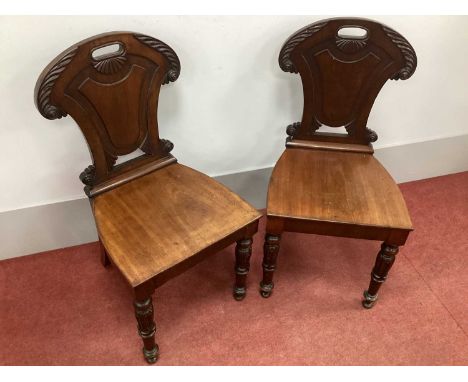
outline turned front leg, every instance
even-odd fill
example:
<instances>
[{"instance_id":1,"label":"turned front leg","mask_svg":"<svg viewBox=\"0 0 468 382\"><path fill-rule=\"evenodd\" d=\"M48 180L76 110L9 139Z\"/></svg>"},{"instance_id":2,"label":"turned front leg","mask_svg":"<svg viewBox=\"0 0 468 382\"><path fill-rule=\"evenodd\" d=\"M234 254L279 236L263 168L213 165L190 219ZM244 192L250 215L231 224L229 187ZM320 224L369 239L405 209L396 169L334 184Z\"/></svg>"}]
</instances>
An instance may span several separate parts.
<instances>
[{"instance_id":1,"label":"turned front leg","mask_svg":"<svg viewBox=\"0 0 468 382\"><path fill-rule=\"evenodd\" d=\"M273 281L273 276L276 269L277 257L279 252L280 244L280 235L275 235L267 233L265 237L264 248L264 256L262 265L263 269L263 278L260 284L260 292L262 296L266 298L270 296L272 292L274 286Z\"/></svg>"},{"instance_id":2,"label":"turned front leg","mask_svg":"<svg viewBox=\"0 0 468 382\"><path fill-rule=\"evenodd\" d=\"M135 300L134 304L135 310L135 314L138 324L138 332L142 339L144 344L143 351L144 356L148 363L154 363L157 361L159 354L159 350L158 346L155 342L155 336L156 326L154 320L154 311L151 297L143 300Z\"/></svg>"},{"instance_id":3,"label":"turned front leg","mask_svg":"<svg viewBox=\"0 0 468 382\"><path fill-rule=\"evenodd\" d=\"M388 273L392 266L395 260L395 257L399 250L398 246L383 243L379 252L373 269L371 275L371 279L370 284L368 290L364 291L364 299L362 302L363 306L368 309L372 308L376 302L378 297L378 292L381 286L387 278Z\"/></svg>"},{"instance_id":4,"label":"turned front leg","mask_svg":"<svg viewBox=\"0 0 468 382\"><path fill-rule=\"evenodd\" d=\"M246 281L247 277L250 267L250 259L252 251L252 238L246 238L238 241L235 250L235 255L236 259L235 266L236 279L233 291L233 295L235 299L239 301L245 298L246 292Z\"/></svg>"}]
</instances>

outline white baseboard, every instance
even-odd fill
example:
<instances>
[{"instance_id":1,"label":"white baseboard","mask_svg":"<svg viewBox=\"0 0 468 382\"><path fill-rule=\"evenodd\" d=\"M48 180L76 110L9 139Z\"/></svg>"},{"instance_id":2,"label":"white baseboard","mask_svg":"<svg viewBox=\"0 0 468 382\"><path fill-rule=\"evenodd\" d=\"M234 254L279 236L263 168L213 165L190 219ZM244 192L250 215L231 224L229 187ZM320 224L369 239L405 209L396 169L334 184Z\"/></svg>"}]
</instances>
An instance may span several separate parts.
<instances>
[{"instance_id":1,"label":"white baseboard","mask_svg":"<svg viewBox=\"0 0 468 382\"><path fill-rule=\"evenodd\" d=\"M10 211L0 213L0 239L1 247L0 260L90 242L98 240L88 198L79 199ZM375 155L392 175L398 183L422 179L454 173L468 171L468 135L454 137L377 149ZM230 188L252 204L257 208L264 208L266 204L266 193L272 168L266 168L257 170L226 175L216 177L216 179Z\"/></svg>"},{"instance_id":2,"label":"white baseboard","mask_svg":"<svg viewBox=\"0 0 468 382\"><path fill-rule=\"evenodd\" d=\"M461 135L452 137L444 138L428 141L388 147L375 150L375 155L398 183L402 183L422 179L461 172L468 171L468 135Z\"/></svg>"}]
</instances>

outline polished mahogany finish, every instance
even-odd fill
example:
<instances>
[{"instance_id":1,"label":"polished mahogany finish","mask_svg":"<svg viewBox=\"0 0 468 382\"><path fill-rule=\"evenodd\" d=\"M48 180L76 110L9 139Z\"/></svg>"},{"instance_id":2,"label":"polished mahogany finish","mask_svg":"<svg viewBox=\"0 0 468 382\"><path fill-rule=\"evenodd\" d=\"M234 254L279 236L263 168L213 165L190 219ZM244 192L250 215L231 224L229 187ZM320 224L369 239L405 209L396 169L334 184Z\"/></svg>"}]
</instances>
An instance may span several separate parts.
<instances>
[{"instance_id":1,"label":"polished mahogany finish","mask_svg":"<svg viewBox=\"0 0 468 382\"><path fill-rule=\"evenodd\" d=\"M336 18L317 22L306 27L293 34L282 47L279 58L280 67L286 72L299 73L303 82L304 102L302 121L288 126L287 133L291 140L307 140L342 143L350 143L367 145L377 140L376 132L366 127L367 120L374 101L380 90L388 79L404 80L410 77L416 69L417 60L413 49L406 39L387 26L368 20L353 18ZM347 134L328 134L317 131L321 125L333 127L345 127ZM366 34L360 37L342 35L340 31L352 27L361 28Z\"/></svg>"},{"instance_id":2,"label":"polished mahogany finish","mask_svg":"<svg viewBox=\"0 0 468 382\"><path fill-rule=\"evenodd\" d=\"M369 288L364 294L363 306L370 309L377 299L377 291L386 278L399 247L404 244L413 227L404 200L396 183L373 155L372 143L377 140L376 132L367 127L367 120L376 97L387 80L406 80L414 73L417 63L416 54L406 39L389 27L370 20L354 18L338 18L319 21L300 30L291 36L282 47L279 58L280 67L287 72L301 74L304 95L304 108L301 122L295 122L287 127L286 149L273 170L268 191L266 235L264 249L263 274L260 290L263 297L269 297L273 289L273 276L279 251L281 234L286 231L377 240L385 242L377 258ZM320 126L343 127L346 133L333 133L320 131ZM349 35L350 29L363 33Z\"/></svg>"},{"instance_id":3,"label":"polished mahogany finish","mask_svg":"<svg viewBox=\"0 0 468 382\"><path fill-rule=\"evenodd\" d=\"M101 239L112 261L120 270L130 285L136 287L149 282L155 274L159 277L152 281L153 287L157 287L172 276L175 270L184 268L193 261L192 255L199 254L225 240L228 245L240 240L247 240L254 232L248 229L248 224L255 224L260 214L239 197L211 178L179 163L174 163L97 196L93 198L93 212ZM236 232L236 237L229 237Z\"/></svg>"},{"instance_id":4,"label":"polished mahogany finish","mask_svg":"<svg viewBox=\"0 0 468 382\"><path fill-rule=\"evenodd\" d=\"M161 86L178 78L180 71L180 62L175 52L163 42L149 36L130 32L112 32L90 38L72 46L52 61L39 77L35 91L36 107L45 118L56 119L70 115L77 123L84 135L89 146L92 162L79 176L90 199L100 239L102 265L113 263L133 289L135 297L134 304L139 333L144 342L143 353L149 363L155 363L160 353L155 340L155 326L152 296L155 288L199 262L206 256L215 253L237 241L234 293L234 298L239 300L245 297L252 238L257 230L260 213L228 189L204 174L182 165L170 154L174 144L159 137L157 118L158 97ZM118 157L131 153L140 148L143 154L127 162L116 164Z\"/></svg>"},{"instance_id":5,"label":"polished mahogany finish","mask_svg":"<svg viewBox=\"0 0 468 382\"><path fill-rule=\"evenodd\" d=\"M35 90L36 106L44 117L50 119L62 118L68 114L77 122L88 143L93 162L79 177L86 186L85 191L92 196L101 190L103 184L110 188L115 184L123 183L137 173L141 175L161 166L172 163L176 160L169 153L173 146L171 142L158 138L157 110L160 85L177 79L180 72L180 63L174 51L164 43L151 37L135 33L115 32L93 37L74 45L59 55L45 68L37 82ZM145 153L139 157L116 166L117 157L134 152L138 147ZM93 53L110 46L118 46L117 51L96 57Z\"/></svg>"},{"instance_id":6,"label":"polished mahogany finish","mask_svg":"<svg viewBox=\"0 0 468 382\"><path fill-rule=\"evenodd\" d=\"M236 262L235 266L236 276L236 282L234 288L234 298L239 301L245 298L246 292L246 278L250 268L250 259L252 252L252 239L245 239L237 242L236 249Z\"/></svg>"}]
</instances>

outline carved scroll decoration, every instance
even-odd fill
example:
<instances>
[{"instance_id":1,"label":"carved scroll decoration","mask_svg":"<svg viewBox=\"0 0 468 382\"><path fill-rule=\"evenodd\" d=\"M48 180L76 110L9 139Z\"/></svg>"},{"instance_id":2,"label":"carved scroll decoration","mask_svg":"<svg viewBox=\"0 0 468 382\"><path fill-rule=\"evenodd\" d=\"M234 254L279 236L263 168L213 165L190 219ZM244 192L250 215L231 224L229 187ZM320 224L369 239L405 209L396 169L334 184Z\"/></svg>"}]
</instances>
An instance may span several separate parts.
<instances>
[{"instance_id":1,"label":"carved scroll decoration","mask_svg":"<svg viewBox=\"0 0 468 382\"><path fill-rule=\"evenodd\" d=\"M400 50L404 58L405 62L404 67L397 72L391 79L394 80L405 80L411 77L416 69L417 63L417 59L416 54L412 47L406 39L397 32L390 28L382 25L383 30L391 40Z\"/></svg>"},{"instance_id":2,"label":"carved scroll decoration","mask_svg":"<svg viewBox=\"0 0 468 382\"><path fill-rule=\"evenodd\" d=\"M134 34L134 37L143 43L155 50L159 53L165 56L169 62L170 68L164 80L163 79L163 84L176 81L180 74L180 62L178 57L174 50L167 45L163 42L159 40L149 36L141 34Z\"/></svg>"},{"instance_id":3,"label":"carved scroll decoration","mask_svg":"<svg viewBox=\"0 0 468 382\"><path fill-rule=\"evenodd\" d=\"M172 150L174 146L174 145L170 140L164 139L160 139L160 142L162 146L163 152L166 152L164 153L169 154Z\"/></svg>"},{"instance_id":4,"label":"carved scroll decoration","mask_svg":"<svg viewBox=\"0 0 468 382\"><path fill-rule=\"evenodd\" d=\"M77 48L75 48L62 57L48 72L41 83L37 95L37 105L40 112L44 117L51 120L55 119L59 119L67 116L67 114L51 103L50 96L53 88L57 79L71 61L77 52Z\"/></svg>"},{"instance_id":5,"label":"carved scroll decoration","mask_svg":"<svg viewBox=\"0 0 468 382\"><path fill-rule=\"evenodd\" d=\"M279 64L282 70L286 72L294 73L298 73L297 69L294 65L290 57L292 52L298 45L311 36L317 32L326 25L328 21L314 24L299 31L288 39L288 40L282 48L279 57Z\"/></svg>"},{"instance_id":6,"label":"carved scroll decoration","mask_svg":"<svg viewBox=\"0 0 468 382\"><path fill-rule=\"evenodd\" d=\"M366 130L366 135L369 142L376 142L378 138L378 137L377 133L373 130L367 127Z\"/></svg>"},{"instance_id":7,"label":"carved scroll decoration","mask_svg":"<svg viewBox=\"0 0 468 382\"><path fill-rule=\"evenodd\" d=\"M298 131L301 125L301 122L295 122L295 123L288 125L286 129L286 132L288 136L286 140L286 142L290 141L294 138Z\"/></svg>"},{"instance_id":8,"label":"carved scroll decoration","mask_svg":"<svg viewBox=\"0 0 468 382\"><path fill-rule=\"evenodd\" d=\"M96 170L94 165L89 165L88 167L84 169L82 173L79 176L80 181L85 185L84 190L85 193L88 197L94 184Z\"/></svg>"}]
</instances>

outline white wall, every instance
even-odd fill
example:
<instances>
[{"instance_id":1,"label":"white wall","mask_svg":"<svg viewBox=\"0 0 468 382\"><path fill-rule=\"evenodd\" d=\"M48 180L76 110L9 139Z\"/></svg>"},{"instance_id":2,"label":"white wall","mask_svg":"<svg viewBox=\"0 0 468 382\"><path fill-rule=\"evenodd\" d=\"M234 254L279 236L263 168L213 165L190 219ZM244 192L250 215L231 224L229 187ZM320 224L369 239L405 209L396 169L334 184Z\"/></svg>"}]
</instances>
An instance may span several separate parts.
<instances>
[{"instance_id":1,"label":"white wall","mask_svg":"<svg viewBox=\"0 0 468 382\"><path fill-rule=\"evenodd\" d=\"M165 86L161 93L159 116L161 136L175 142L174 155L182 162L211 175L215 175L271 166L283 149L286 124L300 120L302 109L302 94L299 76L284 73L278 68L277 59L281 45L288 36L299 28L324 16L212 17L123 16L107 17L52 17L48 16L18 17L7 16L0 19L0 140L2 144L0 170L3 184L0 196L0 212L15 209L84 197L78 175L90 162L86 145L79 130L70 118L53 121L46 120L36 111L33 101L33 90L38 74L56 55L75 42L101 32L116 30L130 30L152 35L168 43L178 53L182 66L181 76L175 83ZM467 94L468 74L466 67L468 56L468 17L378 17L372 18L387 24L403 34L415 48L419 61L415 75L408 81L387 83L376 102L368 124L380 136L375 148L467 134L468 108Z\"/></svg>"}]
</instances>

